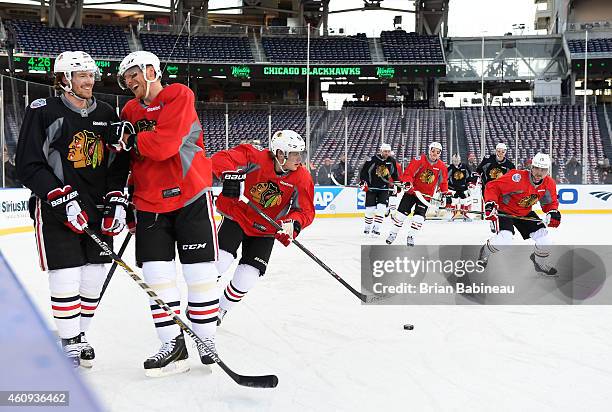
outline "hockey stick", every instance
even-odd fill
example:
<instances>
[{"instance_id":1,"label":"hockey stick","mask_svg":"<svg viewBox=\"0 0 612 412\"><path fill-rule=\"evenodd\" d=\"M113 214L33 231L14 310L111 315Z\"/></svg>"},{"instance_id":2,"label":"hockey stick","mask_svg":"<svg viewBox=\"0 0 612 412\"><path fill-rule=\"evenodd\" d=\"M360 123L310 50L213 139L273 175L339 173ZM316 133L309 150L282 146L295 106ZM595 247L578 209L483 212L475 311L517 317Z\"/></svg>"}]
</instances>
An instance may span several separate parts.
<instances>
[{"instance_id":1,"label":"hockey stick","mask_svg":"<svg viewBox=\"0 0 612 412\"><path fill-rule=\"evenodd\" d=\"M190 327L186 325L178 315L163 301L159 297L118 255L95 233L86 225L82 228L88 236L106 253L120 266L124 269L127 274L131 277L168 316L171 316L175 323L200 346L204 347L208 355L239 385L244 386L258 388L272 388L276 387L278 383L278 379L276 375L249 376L239 374L230 369L219 357L210 343L200 338Z\"/></svg>"},{"instance_id":2,"label":"hockey stick","mask_svg":"<svg viewBox=\"0 0 612 412\"><path fill-rule=\"evenodd\" d=\"M98 301L98 307L104 294L117 267L117 262L113 261L112 265L108 273L99 296ZM127 247L132 236L132 232L128 232L117 254L118 257L121 258Z\"/></svg>"},{"instance_id":3,"label":"hockey stick","mask_svg":"<svg viewBox=\"0 0 612 412\"><path fill-rule=\"evenodd\" d=\"M296 239L292 239L292 243L294 244L324 269L360 300L365 303L373 303L384 299L388 296L382 295L366 295L356 290L334 271L309 250ZM277 230L282 230L282 227L275 221L263 212L250 200L243 195L241 195L240 200L247 204L252 209L269 223Z\"/></svg>"},{"instance_id":4,"label":"hockey stick","mask_svg":"<svg viewBox=\"0 0 612 412\"><path fill-rule=\"evenodd\" d=\"M452 211L460 211L460 209L452 208L445 207L440 203L437 206L430 202L441 202L434 198L419 191L415 190L415 194L420 201L427 206L440 209ZM542 219L529 217L525 216L519 216L503 213L496 214L501 217L506 217L521 220L540 222L544 223ZM464 211L468 213L476 214L484 216L486 212L480 211ZM431 200L429 201L425 198L427 197Z\"/></svg>"}]
</instances>

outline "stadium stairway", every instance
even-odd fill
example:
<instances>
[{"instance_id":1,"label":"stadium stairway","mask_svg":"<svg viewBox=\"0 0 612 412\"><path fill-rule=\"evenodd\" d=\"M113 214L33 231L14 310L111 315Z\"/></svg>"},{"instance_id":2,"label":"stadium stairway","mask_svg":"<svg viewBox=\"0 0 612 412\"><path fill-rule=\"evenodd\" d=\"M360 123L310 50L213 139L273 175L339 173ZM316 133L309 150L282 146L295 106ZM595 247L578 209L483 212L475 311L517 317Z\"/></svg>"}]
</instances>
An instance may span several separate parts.
<instances>
[{"instance_id":1,"label":"stadium stairway","mask_svg":"<svg viewBox=\"0 0 612 412\"><path fill-rule=\"evenodd\" d=\"M263 62L267 62L269 61L265 53L261 44L261 39L258 35L256 30L252 30L248 36L248 41L252 54L254 58L257 63Z\"/></svg>"},{"instance_id":2,"label":"stadium stairway","mask_svg":"<svg viewBox=\"0 0 612 412\"><path fill-rule=\"evenodd\" d=\"M382 46L380 43L380 39L378 38L368 38L368 40L369 48L373 63L384 62L385 60L382 50Z\"/></svg>"},{"instance_id":3,"label":"stadium stairway","mask_svg":"<svg viewBox=\"0 0 612 412\"><path fill-rule=\"evenodd\" d=\"M456 133L455 139L458 144L459 152L462 162L467 164L468 154L468 143L464 126L463 111L459 109L460 110L451 110L447 111L453 116L454 129L453 133ZM450 130L450 126L447 126L447 130Z\"/></svg>"},{"instance_id":4,"label":"stadium stairway","mask_svg":"<svg viewBox=\"0 0 612 412\"><path fill-rule=\"evenodd\" d=\"M611 125L609 115L610 115L605 105L599 105L596 110L599 123L600 134L605 155L608 159L612 159L612 148L611 131L610 129Z\"/></svg>"}]
</instances>

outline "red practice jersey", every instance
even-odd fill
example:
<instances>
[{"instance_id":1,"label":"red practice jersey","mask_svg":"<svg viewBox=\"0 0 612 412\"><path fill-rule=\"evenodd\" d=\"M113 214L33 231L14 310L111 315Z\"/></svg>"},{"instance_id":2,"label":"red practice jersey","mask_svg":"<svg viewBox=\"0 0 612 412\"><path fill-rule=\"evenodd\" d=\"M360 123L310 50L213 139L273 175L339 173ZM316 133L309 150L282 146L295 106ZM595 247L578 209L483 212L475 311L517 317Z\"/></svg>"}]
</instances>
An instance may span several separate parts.
<instances>
[{"instance_id":1,"label":"red practice jersey","mask_svg":"<svg viewBox=\"0 0 612 412\"><path fill-rule=\"evenodd\" d=\"M448 182L447 167L445 163L439 159L432 164L428 159L428 155L424 154L413 159L409 164L402 175L401 180L404 182L410 182L412 186L408 193L413 194L415 190L428 195L432 196L438 186L441 192L448 192Z\"/></svg>"},{"instance_id":2,"label":"red practice jersey","mask_svg":"<svg viewBox=\"0 0 612 412\"><path fill-rule=\"evenodd\" d=\"M310 174L302 165L295 171L279 175L275 172L274 163L271 152L267 149L260 149L248 144L242 144L231 149L218 152L211 157L214 176L220 177L224 171L242 170L247 172L245 183L244 195L253 202L267 215L275 220L283 218L292 219L298 222L304 228L311 224L315 216L314 201L314 185ZM216 204L217 209L221 214L230 218L238 223L246 234L250 236L263 236L272 235L278 231L267 222L247 205L239 200L225 197L221 194L217 199Z\"/></svg>"},{"instance_id":3,"label":"red practice jersey","mask_svg":"<svg viewBox=\"0 0 612 412\"><path fill-rule=\"evenodd\" d=\"M194 107L194 93L184 85L176 83L164 88L148 106L143 105L139 99L131 99L122 110L121 118L130 121L136 129L138 154L133 152L131 166L134 185L134 203L137 210L159 213L163 213L179 209L199 197L212 183L211 160L205 157L202 128Z\"/></svg>"},{"instance_id":4,"label":"red practice jersey","mask_svg":"<svg viewBox=\"0 0 612 412\"><path fill-rule=\"evenodd\" d=\"M525 216L532 211L532 206L539 201L543 211L546 212L557 209L559 204L557 197L556 187L556 183L550 176L546 176L540 184L536 187L531 181L531 172L528 170L518 170L512 169L497 179L488 182L485 189L485 201L495 201L498 205L501 212L519 216Z\"/></svg>"}]
</instances>

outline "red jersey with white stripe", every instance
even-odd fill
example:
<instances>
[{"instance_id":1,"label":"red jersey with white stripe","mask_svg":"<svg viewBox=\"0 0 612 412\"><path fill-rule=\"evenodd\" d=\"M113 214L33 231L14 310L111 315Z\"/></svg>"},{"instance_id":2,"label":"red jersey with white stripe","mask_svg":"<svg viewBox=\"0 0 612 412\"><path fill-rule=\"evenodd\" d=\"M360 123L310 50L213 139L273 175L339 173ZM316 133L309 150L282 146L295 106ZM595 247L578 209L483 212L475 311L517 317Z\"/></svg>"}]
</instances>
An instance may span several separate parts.
<instances>
[{"instance_id":1,"label":"red jersey with white stripe","mask_svg":"<svg viewBox=\"0 0 612 412\"><path fill-rule=\"evenodd\" d=\"M531 172L528 170L517 170L513 169L500 177L487 183L484 196L486 201L495 201L498 205L501 212L519 216L525 216L532 211L532 206L539 201L543 211L546 212L557 209L559 204L557 197L556 184L554 180L549 176L545 176L541 183L537 186L532 183L531 178Z\"/></svg>"},{"instance_id":2,"label":"red jersey with white stripe","mask_svg":"<svg viewBox=\"0 0 612 412\"><path fill-rule=\"evenodd\" d=\"M137 134L137 152L133 151L131 166L134 185L133 200L137 210L159 213L163 213L179 209L199 197L212 183L211 160L205 157L202 128L194 107L194 94L189 88L181 84L175 83L164 88L147 107L138 99L131 99L122 110L121 118L130 121L135 127Z\"/></svg>"},{"instance_id":3,"label":"red jersey with white stripe","mask_svg":"<svg viewBox=\"0 0 612 412\"><path fill-rule=\"evenodd\" d=\"M434 162L430 162L427 155L424 154L413 159L403 173L401 179L402 182L411 182L412 188L407 192L412 195L416 189L424 194L432 196L438 187L441 192L448 192L448 182L447 167L445 163L439 159Z\"/></svg>"},{"instance_id":4,"label":"red jersey with white stripe","mask_svg":"<svg viewBox=\"0 0 612 412\"><path fill-rule=\"evenodd\" d=\"M271 153L268 149L260 149L248 144L242 144L231 149L218 152L211 157L213 173L220 178L223 172L227 171L242 170L247 173L244 188L244 195L253 202L267 215L275 220L283 218L296 220L300 224L302 229L311 224L315 216L314 201L314 185L310 174L302 165L294 171L278 175L274 168L274 160ZM267 222L246 204L236 199L228 198L221 194L217 199L216 206L219 212L237 222L248 236L263 236L272 235L278 231Z\"/></svg>"}]
</instances>

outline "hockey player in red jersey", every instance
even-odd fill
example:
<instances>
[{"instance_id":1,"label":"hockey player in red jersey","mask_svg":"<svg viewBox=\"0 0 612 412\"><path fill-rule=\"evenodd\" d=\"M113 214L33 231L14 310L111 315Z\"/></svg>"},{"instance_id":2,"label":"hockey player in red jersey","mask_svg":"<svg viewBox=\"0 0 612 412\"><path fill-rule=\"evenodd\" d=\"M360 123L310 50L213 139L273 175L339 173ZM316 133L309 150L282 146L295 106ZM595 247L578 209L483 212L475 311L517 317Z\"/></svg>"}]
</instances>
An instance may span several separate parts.
<instances>
[{"instance_id":1,"label":"hockey player in red jersey","mask_svg":"<svg viewBox=\"0 0 612 412\"><path fill-rule=\"evenodd\" d=\"M536 271L548 276L556 275L557 270L549 265L550 246L553 242L546 226L555 228L559 226L561 219L561 213L557 210L559 203L557 198L556 183L548 174L551 164L550 157L546 154L538 153L533 157L531 170L511 170L499 178L488 183L485 192L485 219L491 222L492 229L496 234L481 247L479 259L486 264L491 254L496 252L512 243L515 226L524 239L532 238L535 242L535 250L530 257L534 264ZM499 216L498 211L505 214L520 216L525 216L538 219L538 215L532 210L532 206L538 201L546 214L545 222L537 221L520 220L505 216Z\"/></svg>"},{"instance_id":2,"label":"hockey player in red jersey","mask_svg":"<svg viewBox=\"0 0 612 412\"><path fill-rule=\"evenodd\" d=\"M408 246L414 246L414 236L421 228L425 218L427 207L419 201L415 194L415 189L426 195L432 196L436 190L437 187L441 193L450 200L450 194L448 187L447 167L444 162L440 160L442 145L438 142L433 142L429 145L428 154L424 154L413 159L403 173L401 179L404 185L405 191L397 211L392 218L394 224L386 240L386 244L392 244L402 226L404 221L414 207L414 213L406 242Z\"/></svg>"},{"instance_id":3,"label":"hockey player in red jersey","mask_svg":"<svg viewBox=\"0 0 612 412\"><path fill-rule=\"evenodd\" d=\"M57 57L54 64L55 88L62 95L33 100L26 111L17 146L16 167L19 180L34 193L30 201L30 211L34 222L39 261L42 270L48 271L49 288L53 315L64 352L75 366L92 367L96 355L85 336L95 312L107 273L105 265L111 261L83 231L85 224L112 247L112 237L120 233L126 224L127 197L123 193L129 167L128 155L112 153L105 147L103 139L111 122L118 120L115 110L109 105L94 98L93 91L99 72L94 60L86 53L79 51L65 51Z\"/></svg>"},{"instance_id":4,"label":"hockey player in red jersey","mask_svg":"<svg viewBox=\"0 0 612 412\"><path fill-rule=\"evenodd\" d=\"M276 131L270 140L270 150L243 144L231 149L218 152L212 156L213 172L223 183L223 189L216 203L217 210L224 216L219 229L219 259L217 263L219 273L224 273L236 258L238 247L242 245L240 260L231 280L220 299L219 322L230 308L240 301L266 271L274 243L275 238L285 246L306 227L312 223L315 214L314 205L314 185L308 170L301 165L305 144L300 135L291 130ZM283 231L278 231L239 198L242 190L244 186L244 196L254 203L267 215L275 220L283 227Z\"/></svg>"},{"instance_id":5,"label":"hockey player in red jersey","mask_svg":"<svg viewBox=\"0 0 612 412\"><path fill-rule=\"evenodd\" d=\"M136 260L142 265L144 279L168 305L180 314L180 292L176 283L175 248L177 249L188 292L187 318L191 321L194 332L203 340L213 346L218 309L217 271L215 263L218 253L211 188L212 180L211 160L205 157L202 128L194 107L194 94L188 87L177 83L164 87L160 80L162 74L159 59L152 53L139 51L128 54L119 65L118 80L121 87L130 89L135 96L124 107L120 116L125 122L117 126L108 138L108 143L116 148L131 151L131 164L134 189L133 200L136 210ZM186 360L188 356L183 334L179 327L155 302L151 301L150 307L155 327L162 344L159 352L146 360L144 364L146 376L161 376L190 370ZM198 347L202 364L213 363L202 345Z\"/></svg>"}]
</instances>

